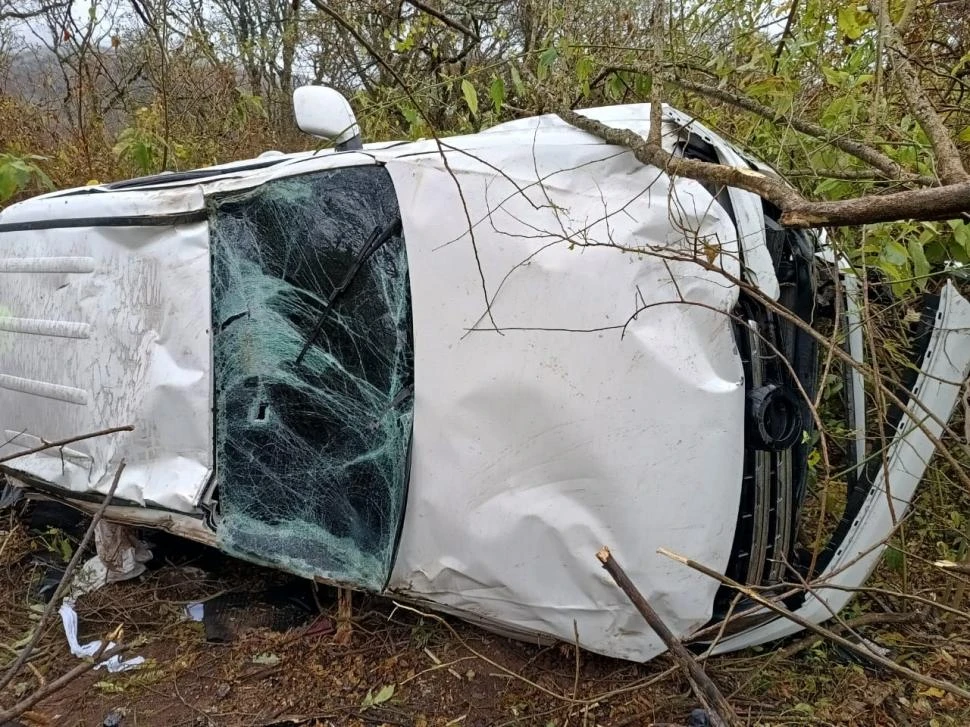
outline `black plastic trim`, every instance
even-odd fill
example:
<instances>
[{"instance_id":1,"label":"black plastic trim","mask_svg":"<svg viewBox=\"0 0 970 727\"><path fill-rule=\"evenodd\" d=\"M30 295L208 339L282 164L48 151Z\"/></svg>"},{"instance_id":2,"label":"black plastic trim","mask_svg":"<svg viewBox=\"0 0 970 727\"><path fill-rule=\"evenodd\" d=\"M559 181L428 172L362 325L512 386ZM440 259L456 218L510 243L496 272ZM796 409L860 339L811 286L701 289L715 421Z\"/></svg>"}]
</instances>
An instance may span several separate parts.
<instances>
[{"instance_id":1,"label":"black plastic trim","mask_svg":"<svg viewBox=\"0 0 970 727\"><path fill-rule=\"evenodd\" d=\"M0 233L10 232L95 227L159 227L191 224L208 220L208 212L205 208L196 211L159 215L115 216L80 218L57 218L14 223L0 224Z\"/></svg>"}]
</instances>

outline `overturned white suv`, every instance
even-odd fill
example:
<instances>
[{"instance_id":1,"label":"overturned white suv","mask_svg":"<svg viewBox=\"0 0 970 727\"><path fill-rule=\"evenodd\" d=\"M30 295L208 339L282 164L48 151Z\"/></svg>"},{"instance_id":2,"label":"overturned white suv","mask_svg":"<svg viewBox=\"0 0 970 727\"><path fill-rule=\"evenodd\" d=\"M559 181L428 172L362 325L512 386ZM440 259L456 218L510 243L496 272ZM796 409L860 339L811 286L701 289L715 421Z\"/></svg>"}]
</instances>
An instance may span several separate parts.
<instances>
[{"instance_id":1,"label":"overturned white suv","mask_svg":"<svg viewBox=\"0 0 970 727\"><path fill-rule=\"evenodd\" d=\"M673 178L551 115L507 123L477 134L438 140L361 145L347 104L325 89L303 88L297 94L297 117L303 129L335 139L337 147L47 194L0 212L0 401L5 457L79 435L127 425L133 427L8 460L3 469L14 486L91 511L103 500L122 461L126 464L106 516L114 522L165 529L247 559L327 582L425 604L519 636L563 638L604 654L645 661L665 648L594 557L607 544L676 635L686 640L713 633L733 597L715 581L656 553L663 546L743 582L766 585L812 576L824 585L787 603L813 622L827 619L867 577L920 479L970 366L970 305L948 284L924 312L909 403L891 414L895 435L885 468L868 463L862 378L845 366L846 425L856 433L845 512L826 548L810 558L796 538L806 493L820 346L806 329L820 314L817 274L827 253L817 234L782 228L773 207L754 194ZM674 153L752 168L763 168L703 126L665 107L665 144ZM799 626L763 612L726 628L718 649L737 649L794 632ZM861 361L862 341L851 277L843 276L837 318L850 355ZM649 106L630 105L584 110L584 115L647 135Z\"/></svg>"}]
</instances>

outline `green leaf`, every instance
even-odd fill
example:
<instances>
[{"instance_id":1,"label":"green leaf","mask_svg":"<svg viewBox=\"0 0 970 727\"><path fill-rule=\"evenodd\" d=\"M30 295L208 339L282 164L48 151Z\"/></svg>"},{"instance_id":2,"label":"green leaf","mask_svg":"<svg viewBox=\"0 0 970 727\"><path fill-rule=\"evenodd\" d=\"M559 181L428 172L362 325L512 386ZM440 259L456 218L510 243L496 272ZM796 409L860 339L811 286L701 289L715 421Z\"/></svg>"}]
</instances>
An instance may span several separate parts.
<instances>
[{"instance_id":1,"label":"green leaf","mask_svg":"<svg viewBox=\"0 0 970 727\"><path fill-rule=\"evenodd\" d=\"M926 284L931 268L922 245L916 240L910 240L908 244L908 248L913 267L913 274L918 280L914 281L918 287L923 288Z\"/></svg>"},{"instance_id":2,"label":"green leaf","mask_svg":"<svg viewBox=\"0 0 970 727\"><path fill-rule=\"evenodd\" d=\"M375 695L370 689L361 704L362 709L366 709L373 706L385 703L391 699L395 692L395 685L391 684L382 687Z\"/></svg>"},{"instance_id":3,"label":"green leaf","mask_svg":"<svg viewBox=\"0 0 970 727\"><path fill-rule=\"evenodd\" d=\"M478 97L477 92L472 83L466 79L463 79L461 83L461 90L467 105L474 117L478 115Z\"/></svg>"},{"instance_id":4,"label":"green leaf","mask_svg":"<svg viewBox=\"0 0 970 727\"><path fill-rule=\"evenodd\" d=\"M954 238L958 245L966 251L970 253L970 225L962 221L954 220L949 222Z\"/></svg>"},{"instance_id":5,"label":"green leaf","mask_svg":"<svg viewBox=\"0 0 970 727\"><path fill-rule=\"evenodd\" d=\"M888 567L895 572L899 572L903 569L905 562L905 554L900 550L891 546L885 550L885 560Z\"/></svg>"},{"instance_id":6,"label":"green leaf","mask_svg":"<svg viewBox=\"0 0 970 727\"><path fill-rule=\"evenodd\" d=\"M504 81L501 76L496 76L490 85L489 92L496 114L499 113L504 102L505 98L505 86Z\"/></svg>"},{"instance_id":7,"label":"green leaf","mask_svg":"<svg viewBox=\"0 0 970 727\"><path fill-rule=\"evenodd\" d=\"M524 86L520 75L516 67L513 64L510 68L510 74L516 93L520 96L524 96Z\"/></svg>"},{"instance_id":8,"label":"green leaf","mask_svg":"<svg viewBox=\"0 0 970 727\"><path fill-rule=\"evenodd\" d=\"M7 200L19 191L20 186L17 180L16 170L6 164L0 164L0 202Z\"/></svg>"},{"instance_id":9,"label":"green leaf","mask_svg":"<svg viewBox=\"0 0 970 727\"><path fill-rule=\"evenodd\" d=\"M846 71L842 71L826 66L822 66L822 72L827 82L834 87L842 87L850 77L850 74Z\"/></svg>"},{"instance_id":10,"label":"green leaf","mask_svg":"<svg viewBox=\"0 0 970 727\"><path fill-rule=\"evenodd\" d=\"M843 35L851 40L856 40L863 34L865 27L868 23L867 14L860 12L857 8L856 4L852 3L839 8L837 16L837 25L839 30Z\"/></svg>"},{"instance_id":11,"label":"green leaf","mask_svg":"<svg viewBox=\"0 0 970 727\"><path fill-rule=\"evenodd\" d=\"M17 155L0 153L0 204L28 186L33 182L46 189L53 189L53 184L49 177L37 166L36 161L45 161L45 157L34 155L17 156Z\"/></svg>"},{"instance_id":12,"label":"green leaf","mask_svg":"<svg viewBox=\"0 0 970 727\"><path fill-rule=\"evenodd\" d=\"M970 142L970 125L961 131L956 137L961 141L966 142Z\"/></svg>"},{"instance_id":13,"label":"green leaf","mask_svg":"<svg viewBox=\"0 0 970 727\"><path fill-rule=\"evenodd\" d=\"M390 700L393 696L395 692L395 685L392 684L383 686L374 697L374 704L382 704Z\"/></svg>"},{"instance_id":14,"label":"green leaf","mask_svg":"<svg viewBox=\"0 0 970 727\"><path fill-rule=\"evenodd\" d=\"M608 78L606 82L606 90L607 96L613 99L618 100L622 98L627 88L625 81L619 73L613 73Z\"/></svg>"},{"instance_id":15,"label":"green leaf","mask_svg":"<svg viewBox=\"0 0 970 727\"><path fill-rule=\"evenodd\" d=\"M540 79L544 78L553 64L557 60L559 53L558 47L551 46L539 54L539 61L537 71Z\"/></svg>"},{"instance_id":16,"label":"green leaf","mask_svg":"<svg viewBox=\"0 0 970 727\"><path fill-rule=\"evenodd\" d=\"M272 653L264 653L256 655L252 659L252 663L268 666L275 666L280 663L280 657Z\"/></svg>"},{"instance_id":17,"label":"green leaf","mask_svg":"<svg viewBox=\"0 0 970 727\"><path fill-rule=\"evenodd\" d=\"M638 96L644 99L648 99L650 95L652 87L652 75L648 74L637 74L634 78L634 90Z\"/></svg>"}]
</instances>

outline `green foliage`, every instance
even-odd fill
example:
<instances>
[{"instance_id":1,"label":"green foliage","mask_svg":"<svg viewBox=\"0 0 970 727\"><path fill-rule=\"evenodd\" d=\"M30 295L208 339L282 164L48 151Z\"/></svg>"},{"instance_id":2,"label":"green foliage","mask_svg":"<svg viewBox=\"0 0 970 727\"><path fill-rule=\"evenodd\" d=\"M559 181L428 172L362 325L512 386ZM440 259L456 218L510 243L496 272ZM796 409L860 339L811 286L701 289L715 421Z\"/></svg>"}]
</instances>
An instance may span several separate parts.
<instances>
[{"instance_id":1,"label":"green foliage","mask_svg":"<svg viewBox=\"0 0 970 727\"><path fill-rule=\"evenodd\" d=\"M499 114L505 100L505 86L503 78L497 75L494 78L490 86L489 94L492 101L495 114Z\"/></svg>"},{"instance_id":2,"label":"green foliage","mask_svg":"<svg viewBox=\"0 0 970 727\"><path fill-rule=\"evenodd\" d=\"M362 710L388 702L394 695L396 688L394 684L390 684L382 687L375 693L370 689L361 704Z\"/></svg>"},{"instance_id":3,"label":"green foliage","mask_svg":"<svg viewBox=\"0 0 970 727\"><path fill-rule=\"evenodd\" d=\"M148 107L141 107L135 114L134 123L120 132L117 143L113 147L114 154L122 161L131 164L139 174L145 175L160 171L165 149L165 141L156 130L158 123L156 110Z\"/></svg>"},{"instance_id":4,"label":"green foliage","mask_svg":"<svg viewBox=\"0 0 970 727\"><path fill-rule=\"evenodd\" d=\"M48 527L38 539L49 552L57 556L65 563L69 562L74 552L74 547L68 536L60 529L53 527Z\"/></svg>"},{"instance_id":5,"label":"green foliage","mask_svg":"<svg viewBox=\"0 0 970 727\"><path fill-rule=\"evenodd\" d=\"M37 163L48 160L44 157L35 155L18 155L7 153L0 153L0 204L4 203L20 192L32 186L47 190L52 190L54 186L51 180Z\"/></svg>"},{"instance_id":6,"label":"green foliage","mask_svg":"<svg viewBox=\"0 0 970 727\"><path fill-rule=\"evenodd\" d=\"M479 111L477 91L472 83L467 78L461 80L461 88L462 94L469 109L473 116L477 116Z\"/></svg>"}]
</instances>

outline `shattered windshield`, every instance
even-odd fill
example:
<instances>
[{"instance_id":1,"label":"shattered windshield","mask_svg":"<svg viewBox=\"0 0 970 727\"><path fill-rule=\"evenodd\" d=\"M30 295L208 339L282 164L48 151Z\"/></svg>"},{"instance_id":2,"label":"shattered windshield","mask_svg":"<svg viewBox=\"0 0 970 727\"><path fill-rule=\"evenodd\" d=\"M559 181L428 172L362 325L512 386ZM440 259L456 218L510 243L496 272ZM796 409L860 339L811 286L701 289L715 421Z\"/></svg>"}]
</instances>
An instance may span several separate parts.
<instances>
[{"instance_id":1,"label":"shattered windshield","mask_svg":"<svg viewBox=\"0 0 970 727\"><path fill-rule=\"evenodd\" d=\"M412 416L413 345L407 260L396 198L390 177L382 166L355 166L271 181L257 188L210 200L213 293L213 351L215 378L215 457L220 515L218 534L225 549L312 576L379 590L389 575L405 501Z\"/></svg>"}]
</instances>

